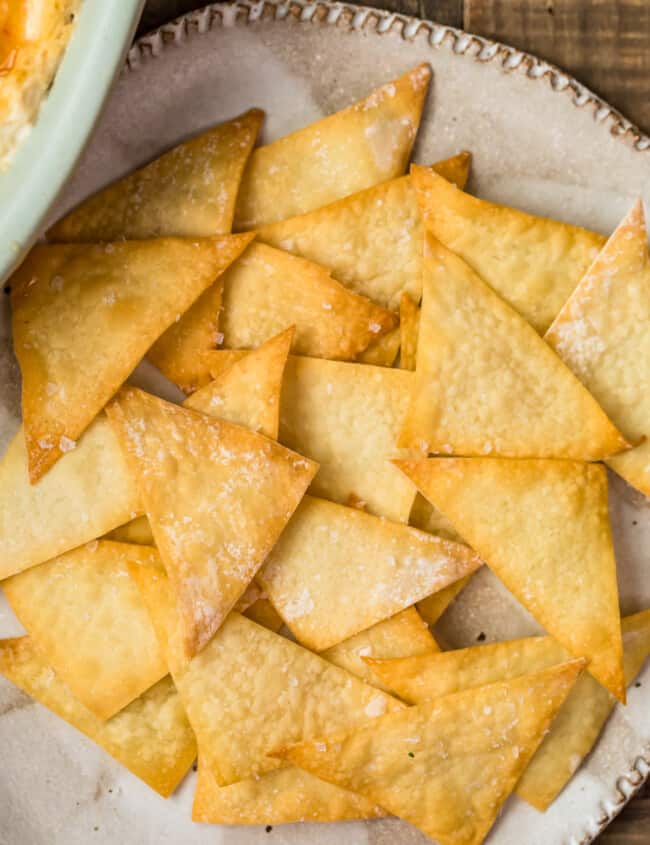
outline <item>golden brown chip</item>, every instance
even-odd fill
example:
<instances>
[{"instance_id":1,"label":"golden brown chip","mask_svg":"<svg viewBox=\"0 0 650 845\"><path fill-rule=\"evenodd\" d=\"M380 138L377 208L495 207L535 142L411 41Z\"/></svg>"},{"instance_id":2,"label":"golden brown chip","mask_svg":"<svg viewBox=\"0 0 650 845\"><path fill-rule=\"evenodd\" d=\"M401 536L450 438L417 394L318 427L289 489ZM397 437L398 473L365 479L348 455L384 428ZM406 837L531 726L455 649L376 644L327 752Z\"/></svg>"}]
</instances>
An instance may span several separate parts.
<instances>
[{"instance_id":1,"label":"golden brown chip","mask_svg":"<svg viewBox=\"0 0 650 845\"><path fill-rule=\"evenodd\" d=\"M633 449L607 459L608 465L645 495L650 495L650 261L642 201L639 200L611 237L556 318L544 338L598 401L629 441L640 444Z\"/></svg>"},{"instance_id":2,"label":"golden brown chip","mask_svg":"<svg viewBox=\"0 0 650 845\"><path fill-rule=\"evenodd\" d=\"M403 369L412 370L416 369L417 346L419 329L420 310L416 302L410 297L408 293L402 293L400 301L400 329L401 333L400 344L400 365Z\"/></svg>"},{"instance_id":3,"label":"golden brown chip","mask_svg":"<svg viewBox=\"0 0 650 845\"><path fill-rule=\"evenodd\" d=\"M435 591L445 587L477 569L483 563L469 547L446 541L408 526L390 521L322 499L305 496L271 552L258 577L274 606L298 641L310 649L321 651L405 609Z\"/></svg>"},{"instance_id":4,"label":"golden brown chip","mask_svg":"<svg viewBox=\"0 0 650 845\"><path fill-rule=\"evenodd\" d=\"M139 495L114 434L105 415L101 413L82 435L75 450L67 454L36 484L30 485L24 435L22 428L16 434L0 464L0 580L8 577L90 541L134 517L140 512Z\"/></svg>"},{"instance_id":5,"label":"golden brown chip","mask_svg":"<svg viewBox=\"0 0 650 845\"><path fill-rule=\"evenodd\" d=\"M31 482L37 481L62 455L74 449L78 438L131 372L154 341L211 285L222 268L221 250L223 238L188 240L170 238L147 241L124 241L103 245L72 244L35 247L12 279L13 342L22 373L22 408Z\"/></svg>"},{"instance_id":6,"label":"golden brown chip","mask_svg":"<svg viewBox=\"0 0 650 845\"><path fill-rule=\"evenodd\" d=\"M440 618L461 591L467 584L472 576L469 575L462 578L440 591L436 592L417 603L417 609L420 615L428 625L435 625Z\"/></svg>"},{"instance_id":7,"label":"golden brown chip","mask_svg":"<svg viewBox=\"0 0 650 845\"><path fill-rule=\"evenodd\" d=\"M164 678L108 721L101 721L82 705L42 658L28 636L16 639L0 640L0 672L29 695L87 736L135 775L164 797L170 796L185 775L196 756L196 742L178 694L169 676Z\"/></svg>"},{"instance_id":8,"label":"golden brown chip","mask_svg":"<svg viewBox=\"0 0 650 845\"><path fill-rule=\"evenodd\" d=\"M105 535L105 539L112 540L118 542L144 545L151 546L155 545L149 522L146 516L140 516L112 530Z\"/></svg>"},{"instance_id":9,"label":"golden brown chip","mask_svg":"<svg viewBox=\"0 0 650 845\"><path fill-rule=\"evenodd\" d=\"M335 200L402 174L406 168L417 131L431 75L430 66L422 64L395 80L373 91L370 95L350 106L254 151L245 170L237 201L234 230L252 229L318 208Z\"/></svg>"},{"instance_id":10,"label":"golden brown chip","mask_svg":"<svg viewBox=\"0 0 650 845\"><path fill-rule=\"evenodd\" d=\"M428 168L412 165L411 176L428 230L443 244L461 258L492 288L541 334L547 329L605 241L601 235L560 222L527 214L518 210L484 201L463 192Z\"/></svg>"},{"instance_id":11,"label":"golden brown chip","mask_svg":"<svg viewBox=\"0 0 650 845\"><path fill-rule=\"evenodd\" d=\"M424 495L451 520L454 525L521 603L572 654L590 659L589 671L621 701L625 701L616 567L608 514L607 476L604 466L571 461L482 459L470 458L397 462Z\"/></svg>"},{"instance_id":12,"label":"golden brown chip","mask_svg":"<svg viewBox=\"0 0 650 845\"><path fill-rule=\"evenodd\" d=\"M185 401L182 406L238 424L259 432L272 439L278 439L281 388L288 354L295 330L291 327L254 350L250 352Z\"/></svg>"},{"instance_id":13,"label":"golden brown chip","mask_svg":"<svg viewBox=\"0 0 650 845\"><path fill-rule=\"evenodd\" d=\"M4 581L3 588L12 608L30 636L30 640L82 704L100 719L108 719L166 675L168 671L146 609L136 586L129 577L128 562L144 564L158 558L154 549L106 541L95 541Z\"/></svg>"},{"instance_id":14,"label":"golden brown chip","mask_svg":"<svg viewBox=\"0 0 650 845\"><path fill-rule=\"evenodd\" d=\"M186 651L191 656L205 646L261 566L293 512L316 471L317 465L255 432L169 403L135 388L123 388L107 410L119 441L130 462L163 564L170 576L182 620Z\"/></svg>"},{"instance_id":15,"label":"golden brown chip","mask_svg":"<svg viewBox=\"0 0 650 845\"><path fill-rule=\"evenodd\" d=\"M474 689L384 716L356 729L321 737L277 750L276 755L338 786L358 792L398 816L410 822L442 845L480 845L493 823L502 804L512 791L574 683L585 661L577 660L515 679Z\"/></svg>"},{"instance_id":16,"label":"golden brown chip","mask_svg":"<svg viewBox=\"0 0 650 845\"><path fill-rule=\"evenodd\" d=\"M378 366L391 367L394 365L399 349L401 338L400 328L393 329L371 344L361 353L357 357L357 362Z\"/></svg>"},{"instance_id":17,"label":"golden brown chip","mask_svg":"<svg viewBox=\"0 0 650 845\"><path fill-rule=\"evenodd\" d=\"M165 154L92 196L51 228L47 235L51 241L105 241L123 238L144 239L167 236L206 237L230 232L236 198L244 167L252 149L264 114L254 108L231 121L217 126L175 147Z\"/></svg>"},{"instance_id":18,"label":"golden brown chip","mask_svg":"<svg viewBox=\"0 0 650 845\"><path fill-rule=\"evenodd\" d=\"M507 457L554 457L597 460L615 453L629 445L585 388L524 319L495 294L462 260L428 236L423 278L423 299L420 322L415 389L399 442L402 446L415 447L439 454L478 455L492 454Z\"/></svg>"}]
</instances>

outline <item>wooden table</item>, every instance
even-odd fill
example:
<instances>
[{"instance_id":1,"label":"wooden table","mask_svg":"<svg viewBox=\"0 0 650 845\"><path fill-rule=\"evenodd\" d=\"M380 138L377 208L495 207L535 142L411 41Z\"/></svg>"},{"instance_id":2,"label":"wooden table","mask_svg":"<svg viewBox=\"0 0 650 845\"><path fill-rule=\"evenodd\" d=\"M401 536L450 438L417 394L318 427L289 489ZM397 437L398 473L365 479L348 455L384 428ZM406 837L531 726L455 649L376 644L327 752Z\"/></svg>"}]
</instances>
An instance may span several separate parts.
<instances>
[{"instance_id":1,"label":"wooden table","mask_svg":"<svg viewBox=\"0 0 650 845\"><path fill-rule=\"evenodd\" d=\"M650 134L650 0L513 0L366 0L366 4L435 20L508 43L558 64L607 100L646 132ZM650 845L650 782L598 839L598 845ZM145 32L174 17L205 4L196 0L148 0L139 32Z\"/></svg>"}]
</instances>

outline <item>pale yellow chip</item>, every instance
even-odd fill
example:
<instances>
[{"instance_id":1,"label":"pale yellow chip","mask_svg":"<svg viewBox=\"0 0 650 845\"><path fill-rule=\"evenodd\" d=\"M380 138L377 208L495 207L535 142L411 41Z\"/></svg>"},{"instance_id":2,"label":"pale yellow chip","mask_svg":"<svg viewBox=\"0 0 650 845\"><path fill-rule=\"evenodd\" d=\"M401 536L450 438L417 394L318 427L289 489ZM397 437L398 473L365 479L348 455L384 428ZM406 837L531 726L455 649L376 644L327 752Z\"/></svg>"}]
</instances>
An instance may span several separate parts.
<instances>
[{"instance_id":1,"label":"pale yellow chip","mask_svg":"<svg viewBox=\"0 0 650 845\"><path fill-rule=\"evenodd\" d=\"M435 625L450 605L470 580L471 574L462 578L440 591L436 592L417 603L417 608L418 612L424 621L429 625Z\"/></svg>"},{"instance_id":2,"label":"pale yellow chip","mask_svg":"<svg viewBox=\"0 0 650 845\"><path fill-rule=\"evenodd\" d=\"M94 539L134 517L140 510L139 495L112 429L105 415L101 413L82 435L75 450L67 454L36 484L30 485L25 440L22 427L11 442L0 464L0 580L43 562Z\"/></svg>"},{"instance_id":3,"label":"pale yellow chip","mask_svg":"<svg viewBox=\"0 0 650 845\"><path fill-rule=\"evenodd\" d=\"M220 332L225 348L254 348L293 324L296 328L291 351L297 354L333 359L352 360L370 344L395 327L398 321L393 313L348 290L335 280L326 268L264 244L253 243L242 256L224 275L223 309L220 319Z\"/></svg>"},{"instance_id":4,"label":"pale yellow chip","mask_svg":"<svg viewBox=\"0 0 650 845\"><path fill-rule=\"evenodd\" d=\"M327 660L359 677L365 682L384 690L389 691L371 668L363 661L367 658L386 659L438 652L440 648L416 608L410 607L393 616L321 652L321 656Z\"/></svg>"},{"instance_id":5,"label":"pale yellow chip","mask_svg":"<svg viewBox=\"0 0 650 845\"><path fill-rule=\"evenodd\" d=\"M132 371L154 341L213 283L221 268L221 239L186 240L169 238L147 241L124 241L103 245L72 244L35 247L12 279L13 334L14 346L22 373L22 409L31 481L36 481L65 453L73 449L78 438Z\"/></svg>"},{"instance_id":6,"label":"pale yellow chip","mask_svg":"<svg viewBox=\"0 0 650 845\"><path fill-rule=\"evenodd\" d=\"M428 230L442 243L469 264L474 271L541 334L547 329L606 240L602 235L571 225L531 215L515 209L494 204L466 194L428 168L411 165L411 176Z\"/></svg>"},{"instance_id":7,"label":"pale yellow chip","mask_svg":"<svg viewBox=\"0 0 650 845\"><path fill-rule=\"evenodd\" d=\"M389 461L400 453L394 446L407 409L413 384L413 374L405 371L354 363L343 363L290 356L286 369L281 401L280 442L320 462L320 469L312 484L311 493L341 503L346 503L351 494L364 501L369 512L399 522L407 522L415 494L415 488Z\"/></svg>"},{"instance_id":8,"label":"pale yellow chip","mask_svg":"<svg viewBox=\"0 0 650 845\"><path fill-rule=\"evenodd\" d=\"M420 310L416 302L410 297L408 293L403 293L400 300L400 330L401 334L400 351L400 367L409 370L416 370L417 347L419 330Z\"/></svg>"},{"instance_id":9,"label":"pale yellow chip","mask_svg":"<svg viewBox=\"0 0 650 845\"><path fill-rule=\"evenodd\" d=\"M107 411L132 468L161 558L172 581L184 629L185 648L190 656L205 646L261 566L288 521L317 470L317 465L255 432L172 404L132 387L122 389Z\"/></svg>"},{"instance_id":10,"label":"pale yellow chip","mask_svg":"<svg viewBox=\"0 0 650 845\"><path fill-rule=\"evenodd\" d=\"M111 540L124 543L137 544L151 546L155 545L149 522L146 516L140 516L112 530L105 535L105 539Z\"/></svg>"},{"instance_id":11,"label":"pale yellow chip","mask_svg":"<svg viewBox=\"0 0 650 845\"><path fill-rule=\"evenodd\" d=\"M537 673L453 695L385 716L356 730L334 734L276 750L278 756L330 782L361 794L417 827L441 845L480 845L493 823L503 803L512 791L574 683L585 661L572 661Z\"/></svg>"},{"instance_id":12,"label":"pale yellow chip","mask_svg":"<svg viewBox=\"0 0 650 845\"><path fill-rule=\"evenodd\" d=\"M229 232L232 224L237 193L245 164L251 152L264 115L260 110L254 109L231 121L217 126L175 147L149 164L107 187L84 202L50 229L47 237L52 241L105 241L123 238L144 239L167 236L205 237Z\"/></svg>"},{"instance_id":13,"label":"pale yellow chip","mask_svg":"<svg viewBox=\"0 0 650 845\"><path fill-rule=\"evenodd\" d=\"M650 495L650 262L643 206L639 200L611 237L556 318L544 338L598 401L629 441L641 444L632 450L608 459L609 466L645 495Z\"/></svg>"},{"instance_id":14,"label":"pale yellow chip","mask_svg":"<svg viewBox=\"0 0 650 845\"><path fill-rule=\"evenodd\" d=\"M313 737L325 732L352 727L366 720L403 707L401 703L298 645L236 613L231 613L205 649L191 660L184 659L179 643L178 622L168 579L159 569L132 568L132 574L137 580L166 653L173 677L196 735L202 762L209 767L220 787L279 768L283 764L265 755L276 746Z\"/></svg>"},{"instance_id":15,"label":"pale yellow chip","mask_svg":"<svg viewBox=\"0 0 650 845\"><path fill-rule=\"evenodd\" d=\"M350 106L254 151L245 170L236 206L234 228L238 230L255 228L318 208L340 198L402 174L406 169L417 131L431 75L430 66L422 64L395 80L373 91L370 95Z\"/></svg>"},{"instance_id":16,"label":"pale yellow chip","mask_svg":"<svg viewBox=\"0 0 650 845\"><path fill-rule=\"evenodd\" d=\"M357 362L378 366L391 367L394 365L399 349L401 338L400 327L393 329L371 344L361 353L357 357Z\"/></svg>"},{"instance_id":17,"label":"pale yellow chip","mask_svg":"<svg viewBox=\"0 0 650 845\"><path fill-rule=\"evenodd\" d=\"M421 293L421 273L423 225L415 191L408 176L381 183L311 212L263 227L258 232L259 240L328 267L336 279L352 290L392 310L399 310L401 293L406 292L419 303ZM432 167L447 178L459 179L459 187L464 187L469 167L469 155L462 154Z\"/></svg>"},{"instance_id":18,"label":"pale yellow chip","mask_svg":"<svg viewBox=\"0 0 650 845\"><path fill-rule=\"evenodd\" d=\"M99 719L108 719L166 675L168 670L145 606L136 586L129 577L128 562L144 564L158 558L154 549L106 541L94 541L4 581L2 585L10 605L44 659L67 685L78 700Z\"/></svg>"},{"instance_id":19,"label":"pale yellow chip","mask_svg":"<svg viewBox=\"0 0 650 845\"><path fill-rule=\"evenodd\" d=\"M428 235L423 278L423 299L420 322L415 391L399 441L401 445L439 454L478 455L490 454L506 457L551 457L597 460L615 453L629 445L585 388L524 319L502 300L460 259Z\"/></svg>"},{"instance_id":20,"label":"pale yellow chip","mask_svg":"<svg viewBox=\"0 0 650 845\"><path fill-rule=\"evenodd\" d=\"M283 626L284 622L271 603L264 595L259 598L245 610L244 615L261 626L262 625L277 634Z\"/></svg>"},{"instance_id":21,"label":"pale yellow chip","mask_svg":"<svg viewBox=\"0 0 650 845\"><path fill-rule=\"evenodd\" d=\"M589 671L620 700L625 702L616 566L608 513L607 475L604 466L573 461L481 459L400 460L399 466L429 500L446 515L512 593L571 654L590 659Z\"/></svg>"},{"instance_id":22,"label":"pale yellow chip","mask_svg":"<svg viewBox=\"0 0 650 845\"><path fill-rule=\"evenodd\" d=\"M82 705L37 651L29 637L16 638L0 640L0 672L29 695L90 738L131 772L164 797L171 795L187 772L196 756L196 741L171 678L167 676L108 721L101 721Z\"/></svg>"},{"instance_id":23,"label":"pale yellow chip","mask_svg":"<svg viewBox=\"0 0 650 845\"><path fill-rule=\"evenodd\" d=\"M446 539L461 543L465 542L448 518L419 493L417 493L414 500L408 523L419 529Z\"/></svg>"},{"instance_id":24,"label":"pale yellow chip","mask_svg":"<svg viewBox=\"0 0 650 845\"><path fill-rule=\"evenodd\" d=\"M233 422L259 432L272 439L277 439L279 430L280 398L284 372L294 332L291 327L247 354L186 400L182 406Z\"/></svg>"},{"instance_id":25,"label":"pale yellow chip","mask_svg":"<svg viewBox=\"0 0 650 845\"><path fill-rule=\"evenodd\" d=\"M198 298L184 314L166 330L150 349L147 357L163 374L188 394L210 382L210 373L204 357L219 344L219 317L222 306L223 282L221 275L241 254L255 236L251 235L229 235L218 238L219 266L214 277L216 281Z\"/></svg>"},{"instance_id":26,"label":"pale yellow chip","mask_svg":"<svg viewBox=\"0 0 650 845\"><path fill-rule=\"evenodd\" d=\"M449 542L406 525L390 521L322 499L305 496L271 552L258 577L274 606L298 641L310 649L321 651L389 617L476 570L483 563L469 547Z\"/></svg>"}]
</instances>

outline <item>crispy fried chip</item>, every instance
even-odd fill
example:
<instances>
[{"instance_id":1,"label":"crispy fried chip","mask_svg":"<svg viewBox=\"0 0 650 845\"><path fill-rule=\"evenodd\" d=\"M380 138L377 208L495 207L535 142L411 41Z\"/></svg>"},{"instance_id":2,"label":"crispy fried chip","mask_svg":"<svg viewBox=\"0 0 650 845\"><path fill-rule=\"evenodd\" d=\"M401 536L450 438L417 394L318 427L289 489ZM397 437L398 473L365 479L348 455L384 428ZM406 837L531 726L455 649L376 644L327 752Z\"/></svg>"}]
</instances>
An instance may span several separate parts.
<instances>
[{"instance_id":1,"label":"crispy fried chip","mask_svg":"<svg viewBox=\"0 0 650 845\"><path fill-rule=\"evenodd\" d=\"M402 707L401 703L303 648L236 613L231 613L205 649L190 661L184 658L179 641L178 624L169 583L162 570L131 567L131 571L142 592L197 739L202 762L209 767L220 787L279 768L283 764L266 756L266 752L280 744L310 738L326 731L350 727L368 719Z\"/></svg>"},{"instance_id":2,"label":"crispy fried chip","mask_svg":"<svg viewBox=\"0 0 650 845\"><path fill-rule=\"evenodd\" d=\"M278 756L326 780L359 793L413 824L442 845L480 845L495 819L501 806L513 789L571 688L585 661L577 660L516 679L471 690L384 716L353 731L342 732L276 750Z\"/></svg>"},{"instance_id":3,"label":"crispy fried chip","mask_svg":"<svg viewBox=\"0 0 650 845\"><path fill-rule=\"evenodd\" d=\"M435 652L440 649L425 623L413 606L321 652L322 657L357 676L367 683L387 691L389 690L363 660L370 657L383 659L410 656Z\"/></svg>"},{"instance_id":4,"label":"crispy fried chip","mask_svg":"<svg viewBox=\"0 0 650 845\"><path fill-rule=\"evenodd\" d=\"M112 530L105 535L105 539L112 540L117 542L153 546L154 541L149 522L146 516L140 516Z\"/></svg>"},{"instance_id":5,"label":"crispy fried chip","mask_svg":"<svg viewBox=\"0 0 650 845\"><path fill-rule=\"evenodd\" d=\"M280 442L320 462L320 469L310 489L314 494L341 503L346 503L351 493L366 503L369 512L400 522L407 522L415 493L414 487L398 473L389 460L398 454L395 442L404 418L413 384L413 374L406 371L290 356L286 369L281 402Z\"/></svg>"},{"instance_id":6,"label":"crispy fried chip","mask_svg":"<svg viewBox=\"0 0 650 845\"><path fill-rule=\"evenodd\" d=\"M238 230L255 228L307 212L343 197L400 175L405 171L418 128L431 74L430 66L422 64L392 82L382 86L355 104L254 151L245 170L236 205L234 228Z\"/></svg>"},{"instance_id":7,"label":"crispy fried chip","mask_svg":"<svg viewBox=\"0 0 650 845\"><path fill-rule=\"evenodd\" d=\"M196 756L196 742L178 694L168 675L107 722L101 721L82 705L42 658L29 637L0 640L0 672L29 695L87 736L135 775L164 797L171 795L188 770Z\"/></svg>"},{"instance_id":8,"label":"crispy fried chip","mask_svg":"<svg viewBox=\"0 0 650 845\"><path fill-rule=\"evenodd\" d=\"M419 529L452 541L461 543L465 542L447 517L419 493L417 493L414 500L408 523Z\"/></svg>"},{"instance_id":9,"label":"crispy fried chip","mask_svg":"<svg viewBox=\"0 0 650 845\"><path fill-rule=\"evenodd\" d=\"M317 465L255 432L169 403L134 388L124 388L107 409L120 443L130 461L162 560L171 578L183 624L186 651L191 656L204 647L245 589L272 548L317 470Z\"/></svg>"},{"instance_id":10,"label":"crispy fried chip","mask_svg":"<svg viewBox=\"0 0 650 845\"><path fill-rule=\"evenodd\" d=\"M263 596L259 598L245 610L244 615L261 626L262 625L277 634L284 624L282 619L269 600L269 599Z\"/></svg>"},{"instance_id":11,"label":"crispy fried chip","mask_svg":"<svg viewBox=\"0 0 650 845\"><path fill-rule=\"evenodd\" d=\"M284 371L294 332L291 327L246 355L185 401L182 406L233 422L259 432L272 439L277 439L279 429L280 399Z\"/></svg>"},{"instance_id":12,"label":"crispy fried chip","mask_svg":"<svg viewBox=\"0 0 650 845\"><path fill-rule=\"evenodd\" d=\"M123 241L105 245L73 244L35 247L12 279L13 340L22 375L22 406L31 482L35 482L66 452L70 451L81 434L132 371L154 340L213 283L221 268L221 239L161 239L149 241Z\"/></svg>"},{"instance_id":13,"label":"crispy fried chip","mask_svg":"<svg viewBox=\"0 0 650 845\"><path fill-rule=\"evenodd\" d=\"M412 370L416 370L416 357L419 328L420 312L416 302L410 297L408 293L403 293L400 300L400 330L401 334L400 343L400 365L402 369Z\"/></svg>"},{"instance_id":14,"label":"crispy fried chip","mask_svg":"<svg viewBox=\"0 0 650 845\"><path fill-rule=\"evenodd\" d=\"M244 167L252 149L264 114L254 108L234 120L215 127L175 147L149 164L97 193L52 227L48 234L50 241L103 241L123 238L144 239L167 236L206 237L229 232L232 224L236 198Z\"/></svg>"},{"instance_id":15,"label":"crispy fried chip","mask_svg":"<svg viewBox=\"0 0 650 845\"><path fill-rule=\"evenodd\" d=\"M149 360L166 376L186 393L191 393L210 381L210 374L204 356L217 347L219 320L223 295L223 282L221 275L231 263L235 261L253 239L254 235L233 235L217 239L219 255L219 267L214 276L216 280L177 321L172 324L153 345L148 353Z\"/></svg>"},{"instance_id":16,"label":"crispy fried chip","mask_svg":"<svg viewBox=\"0 0 650 845\"><path fill-rule=\"evenodd\" d=\"M48 474L33 486L29 482L26 449L22 428L16 434L0 464L0 580L50 559L97 537L127 521L140 511L139 497L121 450L106 417L103 413L88 428L79 441L75 450L65 455Z\"/></svg>"},{"instance_id":17,"label":"crispy fried chip","mask_svg":"<svg viewBox=\"0 0 650 845\"><path fill-rule=\"evenodd\" d=\"M468 265L428 236L423 277L423 300L420 323L415 390L400 439L400 444L440 454L476 455L491 454L507 457L557 457L596 461L629 446L582 384L528 324L478 278Z\"/></svg>"},{"instance_id":18,"label":"crispy fried chip","mask_svg":"<svg viewBox=\"0 0 650 845\"><path fill-rule=\"evenodd\" d=\"M428 230L443 244L459 256L492 288L541 333L547 329L605 241L601 235L557 221L533 216L512 208L497 205L466 194L428 168L412 165L411 176Z\"/></svg>"},{"instance_id":19,"label":"crispy fried chip","mask_svg":"<svg viewBox=\"0 0 650 845\"><path fill-rule=\"evenodd\" d=\"M604 466L571 461L482 459L467 458L396 462L424 495L443 511L511 592L570 653L590 659L589 671L620 700L625 702L616 567L608 515L607 475Z\"/></svg>"},{"instance_id":20,"label":"crispy fried chip","mask_svg":"<svg viewBox=\"0 0 650 845\"><path fill-rule=\"evenodd\" d=\"M642 201L639 200L611 237L547 332L545 339L593 395L629 440L640 445L629 451L610 458L606 463L628 482L646 495L650 495L650 261Z\"/></svg>"},{"instance_id":21,"label":"crispy fried chip","mask_svg":"<svg viewBox=\"0 0 650 845\"><path fill-rule=\"evenodd\" d=\"M472 576L469 575L462 578L440 591L436 592L417 603L417 609L420 615L428 625L435 625L440 618L461 591L467 584Z\"/></svg>"},{"instance_id":22,"label":"crispy fried chip","mask_svg":"<svg viewBox=\"0 0 650 845\"><path fill-rule=\"evenodd\" d=\"M407 292L418 302L420 298L423 225L417 199L409 176L404 176L372 187L311 212L261 228L257 237L264 242L328 267L336 279L355 292L393 310L399 309L401 292ZM469 167L469 154L460 155L432 167L447 178L456 177L460 188L464 187Z\"/></svg>"},{"instance_id":23,"label":"crispy fried chip","mask_svg":"<svg viewBox=\"0 0 650 845\"><path fill-rule=\"evenodd\" d=\"M399 349L401 338L400 327L393 329L371 344L361 353L357 357L357 362L378 366L391 367L394 365Z\"/></svg>"},{"instance_id":24,"label":"crispy fried chip","mask_svg":"<svg viewBox=\"0 0 650 845\"><path fill-rule=\"evenodd\" d=\"M438 589L442 589L477 569L483 563L469 547L449 542L411 527L376 517L356 509L306 495L270 554L258 577L274 606L299 642L311 649L321 651L405 609Z\"/></svg>"},{"instance_id":25,"label":"crispy fried chip","mask_svg":"<svg viewBox=\"0 0 650 845\"><path fill-rule=\"evenodd\" d=\"M394 314L351 292L332 278L328 269L263 244L253 243L244 254L223 276L224 290L220 329L225 347L240 348L256 347L289 326L296 325L292 349L294 353L324 358L352 360L372 342L396 326L397 320Z\"/></svg>"},{"instance_id":26,"label":"crispy fried chip","mask_svg":"<svg viewBox=\"0 0 650 845\"><path fill-rule=\"evenodd\" d=\"M106 541L95 541L15 576L2 584L11 607L45 660L68 686L77 699L99 719L108 719L166 675L168 670L146 609L136 586L129 577L128 562L146 563L158 557L154 549Z\"/></svg>"}]
</instances>

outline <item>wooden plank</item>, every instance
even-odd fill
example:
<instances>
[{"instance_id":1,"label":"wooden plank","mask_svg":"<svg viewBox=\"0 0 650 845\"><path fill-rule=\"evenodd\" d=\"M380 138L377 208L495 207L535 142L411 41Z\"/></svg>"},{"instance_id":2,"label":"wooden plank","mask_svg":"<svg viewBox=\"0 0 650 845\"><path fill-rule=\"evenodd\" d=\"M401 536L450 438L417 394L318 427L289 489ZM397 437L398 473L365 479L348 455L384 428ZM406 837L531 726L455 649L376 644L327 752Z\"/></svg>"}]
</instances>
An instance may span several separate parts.
<instances>
[{"instance_id":1,"label":"wooden plank","mask_svg":"<svg viewBox=\"0 0 650 845\"><path fill-rule=\"evenodd\" d=\"M464 0L464 27L472 32L509 43L523 50L535 53L565 69L598 93L646 131L650 130L650 3L644 0L521 0Z\"/></svg>"},{"instance_id":2,"label":"wooden plank","mask_svg":"<svg viewBox=\"0 0 650 845\"><path fill-rule=\"evenodd\" d=\"M648 845L650 841L650 783L647 783L639 795L626 807L622 813L603 833L596 841L596 845Z\"/></svg>"}]
</instances>

